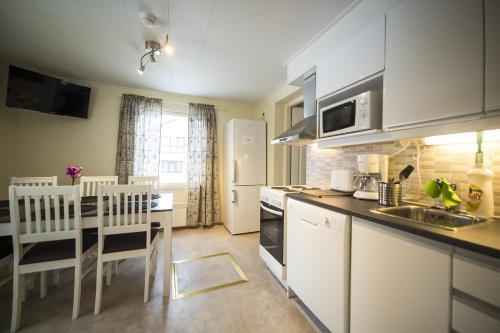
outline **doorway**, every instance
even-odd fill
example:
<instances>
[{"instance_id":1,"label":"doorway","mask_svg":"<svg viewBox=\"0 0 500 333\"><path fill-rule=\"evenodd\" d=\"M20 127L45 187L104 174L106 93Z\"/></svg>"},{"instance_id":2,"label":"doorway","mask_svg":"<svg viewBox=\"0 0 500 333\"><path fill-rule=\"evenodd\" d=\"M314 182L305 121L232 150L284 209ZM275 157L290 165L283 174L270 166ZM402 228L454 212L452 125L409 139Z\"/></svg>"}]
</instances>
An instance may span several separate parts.
<instances>
[{"instance_id":1,"label":"doorway","mask_svg":"<svg viewBox=\"0 0 500 333\"><path fill-rule=\"evenodd\" d=\"M306 146L300 146L292 145L288 146L286 160L285 158L286 163L287 185L304 185L306 182ZM304 104L303 101L292 105L287 108L287 117L288 127L292 126L304 119Z\"/></svg>"}]
</instances>

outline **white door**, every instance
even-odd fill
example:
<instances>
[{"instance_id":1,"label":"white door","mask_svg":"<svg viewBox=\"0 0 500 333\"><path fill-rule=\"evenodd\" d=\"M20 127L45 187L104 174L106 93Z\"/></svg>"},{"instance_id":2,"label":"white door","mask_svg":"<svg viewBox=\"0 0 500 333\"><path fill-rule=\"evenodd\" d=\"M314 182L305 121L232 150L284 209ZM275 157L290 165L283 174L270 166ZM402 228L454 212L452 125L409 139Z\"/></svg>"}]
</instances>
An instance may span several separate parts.
<instances>
[{"instance_id":1,"label":"white door","mask_svg":"<svg viewBox=\"0 0 500 333\"><path fill-rule=\"evenodd\" d=\"M319 99L331 93L384 70L385 36L385 16L382 17L354 36L342 45L335 47L332 51L319 61L316 67L316 98Z\"/></svg>"},{"instance_id":2,"label":"white door","mask_svg":"<svg viewBox=\"0 0 500 333\"><path fill-rule=\"evenodd\" d=\"M353 218L351 248L351 276L350 333L381 333L394 332L417 333L448 333L450 324L451 280L451 248L431 241L374 224L357 218Z\"/></svg>"},{"instance_id":3,"label":"white door","mask_svg":"<svg viewBox=\"0 0 500 333\"><path fill-rule=\"evenodd\" d=\"M483 108L483 1L471 0L406 0L391 9L387 14L383 110L383 127L387 129L392 127L473 114L481 115Z\"/></svg>"},{"instance_id":4,"label":"white door","mask_svg":"<svg viewBox=\"0 0 500 333\"><path fill-rule=\"evenodd\" d=\"M321 321L330 331L337 333L347 332L348 322L349 253L350 217L294 200L289 198L287 206L287 282L292 290Z\"/></svg>"},{"instance_id":5,"label":"white door","mask_svg":"<svg viewBox=\"0 0 500 333\"><path fill-rule=\"evenodd\" d=\"M234 119L233 128L233 165L234 185L251 185L266 184L266 125L264 121Z\"/></svg>"},{"instance_id":6,"label":"white door","mask_svg":"<svg viewBox=\"0 0 500 333\"><path fill-rule=\"evenodd\" d=\"M496 0L485 0L485 14L486 52L485 97L485 111L500 109L500 28L500 1Z\"/></svg>"},{"instance_id":7,"label":"white door","mask_svg":"<svg viewBox=\"0 0 500 333\"><path fill-rule=\"evenodd\" d=\"M231 215L227 217L228 221L227 225L229 230L233 234L238 234L242 233L255 232L260 230L260 189L262 186L258 185L256 186L233 186L231 189L230 201L226 204L230 205L229 211Z\"/></svg>"}]
</instances>

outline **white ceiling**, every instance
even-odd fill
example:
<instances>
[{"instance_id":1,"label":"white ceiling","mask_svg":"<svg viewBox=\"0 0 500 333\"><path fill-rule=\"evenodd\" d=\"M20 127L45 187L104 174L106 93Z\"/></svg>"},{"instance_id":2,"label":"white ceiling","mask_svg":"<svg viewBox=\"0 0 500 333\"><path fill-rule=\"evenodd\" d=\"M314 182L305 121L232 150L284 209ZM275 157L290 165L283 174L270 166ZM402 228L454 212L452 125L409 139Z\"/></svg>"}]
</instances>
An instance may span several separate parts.
<instances>
[{"instance_id":1,"label":"white ceiling","mask_svg":"<svg viewBox=\"0 0 500 333\"><path fill-rule=\"evenodd\" d=\"M64 77L88 81L100 82L222 99L251 104L257 103L285 81L286 72L282 64L354 1L352 0L169 0L139 0L1 0L0 5L0 55L17 63L29 65L33 68ZM143 77L136 73L140 57L144 52L144 40L149 39L160 40L169 30L171 43L174 48L174 56L161 55L159 64L147 67ZM160 19L152 30L141 24L140 11L151 12Z\"/></svg>"}]
</instances>

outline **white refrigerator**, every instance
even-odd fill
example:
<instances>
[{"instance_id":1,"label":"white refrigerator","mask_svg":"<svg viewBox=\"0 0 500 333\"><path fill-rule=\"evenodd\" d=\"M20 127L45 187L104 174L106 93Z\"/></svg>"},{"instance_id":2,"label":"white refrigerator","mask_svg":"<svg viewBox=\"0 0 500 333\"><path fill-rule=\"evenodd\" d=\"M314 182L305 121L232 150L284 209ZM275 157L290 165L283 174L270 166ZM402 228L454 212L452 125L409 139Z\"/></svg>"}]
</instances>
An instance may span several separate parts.
<instances>
[{"instance_id":1,"label":"white refrigerator","mask_svg":"<svg viewBox=\"0 0 500 333\"><path fill-rule=\"evenodd\" d=\"M225 194L224 211L224 224L231 234L237 234L260 231L260 200L259 196L260 188L266 184L266 123L262 121L238 119L232 119L226 124L224 140L224 158L225 162L224 183Z\"/></svg>"}]
</instances>

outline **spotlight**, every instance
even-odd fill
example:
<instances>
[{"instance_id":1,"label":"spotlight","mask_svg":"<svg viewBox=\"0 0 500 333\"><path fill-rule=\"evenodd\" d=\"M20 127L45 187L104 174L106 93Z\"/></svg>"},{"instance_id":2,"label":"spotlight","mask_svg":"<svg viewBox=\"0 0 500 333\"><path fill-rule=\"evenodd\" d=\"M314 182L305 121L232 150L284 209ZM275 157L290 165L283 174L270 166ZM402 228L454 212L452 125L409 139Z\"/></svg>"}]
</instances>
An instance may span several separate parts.
<instances>
[{"instance_id":1,"label":"spotlight","mask_svg":"<svg viewBox=\"0 0 500 333\"><path fill-rule=\"evenodd\" d=\"M138 74L143 75L145 69L145 65L140 64L142 65L137 69Z\"/></svg>"}]
</instances>

